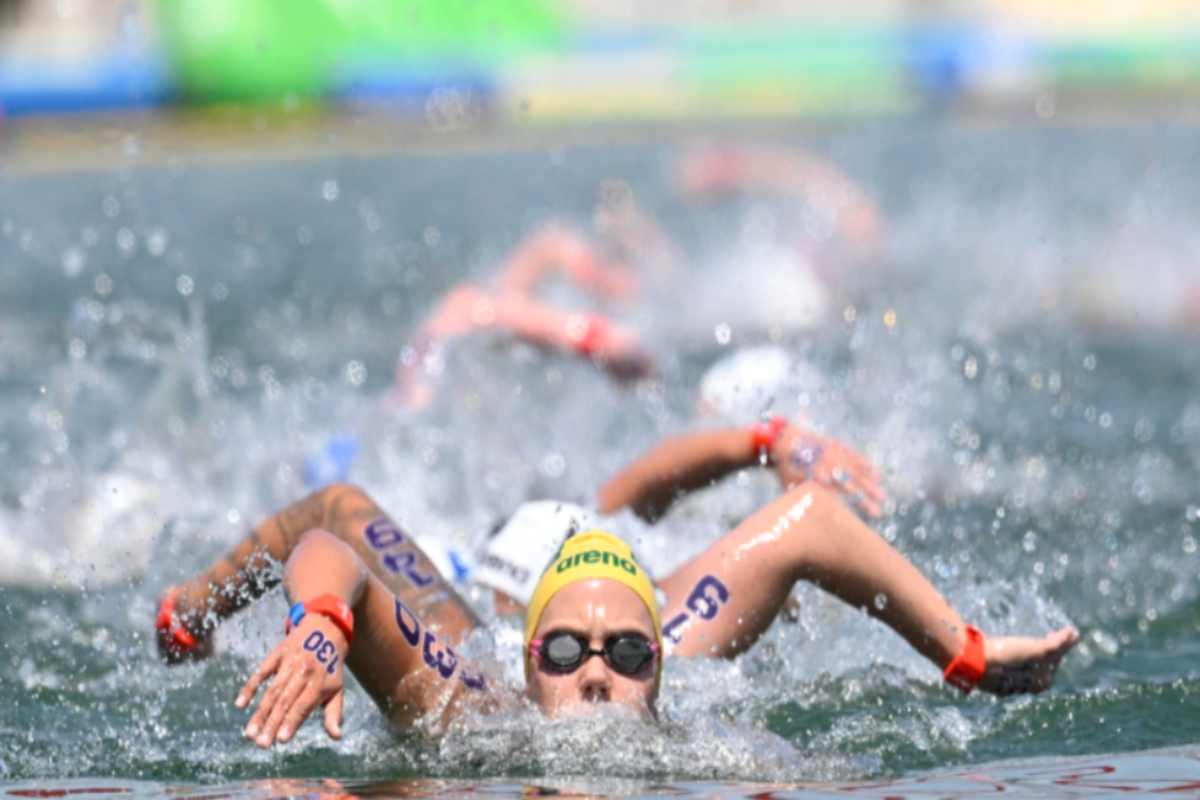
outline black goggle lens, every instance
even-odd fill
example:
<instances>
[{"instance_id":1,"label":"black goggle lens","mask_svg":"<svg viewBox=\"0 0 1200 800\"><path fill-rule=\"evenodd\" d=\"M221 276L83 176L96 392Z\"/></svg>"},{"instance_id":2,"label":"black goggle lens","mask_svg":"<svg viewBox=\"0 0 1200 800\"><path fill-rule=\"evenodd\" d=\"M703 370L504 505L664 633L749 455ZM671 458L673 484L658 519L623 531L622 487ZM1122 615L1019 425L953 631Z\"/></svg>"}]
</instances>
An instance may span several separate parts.
<instances>
[{"instance_id":1,"label":"black goggle lens","mask_svg":"<svg viewBox=\"0 0 1200 800\"><path fill-rule=\"evenodd\" d=\"M621 634L606 639L603 650L589 650L587 641L578 635L568 632L557 632L544 638L539 651L543 662L552 672L569 673L578 669L587 658L593 655L601 655L612 669L620 674L631 676L641 672L654 657L655 647L646 637L636 634Z\"/></svg>"}]
</instances>

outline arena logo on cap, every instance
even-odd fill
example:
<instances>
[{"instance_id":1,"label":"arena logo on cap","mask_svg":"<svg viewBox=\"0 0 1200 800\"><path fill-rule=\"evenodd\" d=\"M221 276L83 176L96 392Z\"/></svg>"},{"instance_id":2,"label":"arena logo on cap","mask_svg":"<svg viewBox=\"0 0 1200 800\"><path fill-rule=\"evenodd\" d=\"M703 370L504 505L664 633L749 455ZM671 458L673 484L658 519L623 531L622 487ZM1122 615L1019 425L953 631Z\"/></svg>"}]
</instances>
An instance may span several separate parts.
<instances>
[{"instance_id":1,"label":"arena logo on cap","mask_svg":"<svg viewBox=\"0 0 1200 800\"><path fill-rule=\"evenodd\" d=\"M638 576L638 568L633 562L612 552L599 550L587 550L562 559L556 564L556 573L563 573L575 567L600 563L621 568L632 576Z\"/></svg>"}]
</instances>

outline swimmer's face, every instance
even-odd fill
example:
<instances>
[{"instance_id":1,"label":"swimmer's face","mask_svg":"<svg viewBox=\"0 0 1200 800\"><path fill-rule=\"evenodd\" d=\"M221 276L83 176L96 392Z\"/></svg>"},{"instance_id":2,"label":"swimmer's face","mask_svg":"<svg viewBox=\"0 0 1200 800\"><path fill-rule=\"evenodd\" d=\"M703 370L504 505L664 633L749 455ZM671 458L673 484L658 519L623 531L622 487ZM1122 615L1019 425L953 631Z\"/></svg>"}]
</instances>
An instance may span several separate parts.
<instances>
[{"instance_id":1,"label":"swimmer's face","mask_svg":"<svg viewBox=\"0 0 1200 800\"><path fill-rule=\"evenodd\" d=\"M657 661L661 653L636 675L626 676L612 669L602 656L590 656L573 672L563 674L550 671L541 666L537 655L526 655L527 692L548 716L587 710L598 703L618 703L627 705L648 716L653 716L657 690ZM547 604L533 638L542 640L546 635L559 631L570 631L587 639L590 649L601 650L609 637L623 633L638 633L653 642L655 637L651 616L639 597L629 588L615 581L598 579L575 582L563 588Z\"/></svg>"}]
</instances>

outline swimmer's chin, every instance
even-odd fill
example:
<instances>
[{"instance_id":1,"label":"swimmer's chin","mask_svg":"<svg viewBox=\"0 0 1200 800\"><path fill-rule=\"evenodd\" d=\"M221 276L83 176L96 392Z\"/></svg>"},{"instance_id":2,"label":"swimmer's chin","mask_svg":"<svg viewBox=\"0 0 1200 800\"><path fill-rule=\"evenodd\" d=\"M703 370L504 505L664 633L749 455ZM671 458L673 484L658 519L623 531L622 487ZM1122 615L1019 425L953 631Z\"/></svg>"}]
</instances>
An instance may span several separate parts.
<instances>
[{"instance_id":1,"label":"swimmer's chin","mask_svg":"<svg viewBox=\"0 0 1200 800\"><path fill-rule=\"evenodd\" d=\"M641 703L609 702L597 702L578 700L561 704L552 709L542 708L542 713L547 717L554 720L594 719L639 721L644 722L657 722L656 710Z\"/></svg>"}]
</instances>

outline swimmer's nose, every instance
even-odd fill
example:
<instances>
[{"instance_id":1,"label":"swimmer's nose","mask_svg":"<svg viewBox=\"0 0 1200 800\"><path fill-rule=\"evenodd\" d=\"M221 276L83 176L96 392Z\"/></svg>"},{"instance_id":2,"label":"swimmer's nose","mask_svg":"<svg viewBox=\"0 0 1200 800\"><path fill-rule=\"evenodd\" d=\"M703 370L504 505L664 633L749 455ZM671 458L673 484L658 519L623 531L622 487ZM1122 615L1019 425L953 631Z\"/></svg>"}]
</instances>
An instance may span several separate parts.
<instances>
[{"instance_id":1,"label":"swimmer's nose","mask_svg":"<svg viewBox=\"0 0 1200 800\"><path fill-rule=\"evenodd\" d=\"M583 700L587 702L607 702L611 700L612 677L602 657L592 656L580 669L580 688Z\"/></svg>"}]
</instances>

